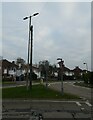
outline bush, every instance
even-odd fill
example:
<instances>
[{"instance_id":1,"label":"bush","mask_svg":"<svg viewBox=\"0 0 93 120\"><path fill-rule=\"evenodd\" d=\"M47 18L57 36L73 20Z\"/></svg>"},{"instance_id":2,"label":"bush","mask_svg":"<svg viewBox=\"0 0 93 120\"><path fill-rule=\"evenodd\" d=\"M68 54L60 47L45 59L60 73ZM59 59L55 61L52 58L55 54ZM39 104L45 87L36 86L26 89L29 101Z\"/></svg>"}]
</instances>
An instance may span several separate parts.
<instances>
[{"instance_id":1,"label":"bush","mask_svg":"<svg viewBox=\"0 0 93 120\"><path fill-rule=\"evenodd\" d=\"M37 80L37 76L33 71L32 73L32 78L33 80ZM29 80L30 78L30 73L29 75Z\"/></svg>"},{"instance_id":2,"label":"bush","mask_svg":"<svg viewBox=\"0 0 93 120\"><path fill-rule=\"evenodd\" d=\"M89 84L87 83L92 84L93 84L93 72L87 72L89 73L84 73L83 76L84 83Z\"/></svg>"},{"instance_id":3,"label":"bush","mask_svg":"<svg viewBox=\"0 0 93 120\"><path fill-rule=\"evenodd\" d=\"M84 83L88 84L89 76L89 74L87 73L83 73L83 77Z\"/></svg>"},{"instance_id":4,"label":"bush","mask_svg":"<svg viewBox=\"0 0 93 120\"><path fill-rule=\"evenodd\" d=\"M93 72L90 72L89 75L89 83L92 84L93 84Z\"/></svg>"}]
</instances>

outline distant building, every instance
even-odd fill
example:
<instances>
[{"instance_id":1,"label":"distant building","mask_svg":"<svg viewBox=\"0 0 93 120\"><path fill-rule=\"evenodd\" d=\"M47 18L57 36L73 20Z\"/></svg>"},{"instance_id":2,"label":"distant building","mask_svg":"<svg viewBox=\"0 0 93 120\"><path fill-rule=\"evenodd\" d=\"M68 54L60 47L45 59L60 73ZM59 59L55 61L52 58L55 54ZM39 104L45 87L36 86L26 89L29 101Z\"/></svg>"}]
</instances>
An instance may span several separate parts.
<instances>
[{"instance_id":1,"label":"distant building","mask_svg":"<svg viewBox=\"0 0 93 120\"><path fill-rule=\"evenodd\" d=\"M12 62L12 63L5 59L3 60L2 61L2 67L1 65L2 72L2 76L4 76L15 75L16 73L17 68L18 70L18 66Z\"/></svg>"},{"instance_id":2,"label":"distant building","mask_svg":"<svg viewBox=\"0 0 93 120\"><path fill-rule=\"evenodd\" d=\"M27 64L21 65L23 66L19 65L19 66L15 64L14 60L13 62L11 62L5 59L1 59L0 62L0 75L2 75L2 77L11 76L19 76L24 75L25 76L27 72ZM72 79L76 78L74 79L80 79L84 72L85 74L86 72L86 70L83 70L81 69L77 66L72 70L67 67L64 65L63 66L63 74L65 78L66 79L70 79L68 78ZM38 65L33 65L32 68L33 72L37 75L37 79L38 78L42 77L40 75L40 70ZM60 67L55 68L56 70L52 73L54 77L57 77L55 78L59 77L60 79L60 76L61 72ZM30 69L28 71L30 74Z\"/></svg>"},{"instance_id":3,"label":"distant building","mask_svg":"<svg viewBox=\"0 0 93 120\"><path fill-rule=\"evenodd\" d=\"M18 76L25 75L27 71L27 65L22 65L24 66L19 65L21 66L16 65L14 61L12 62L9 61L5 59L1 60L0 61L0 72L2 75L2 77L13 76ZM33 72L38 76L36 77L40 77L40 75L39 68L36 66L32 66L32 67ZM30 74L30 69L29 72Z\"/></svg>"},{"instance_id":4,"label":"distant building","mask_svg":"<svg viewBox=\"0 0 93 120\"><path fill-rule=\"evenodd\" d=\"M83 74L86 70L83 70L81 69L77 66L72 70L64 66L66 65L63 65L63 66L63 73L64 79L81 79L81 78ZM60 68L60 67L58 68L59 78L61 74L60 71L61 73Z\"/></svg>"}]
</instances>

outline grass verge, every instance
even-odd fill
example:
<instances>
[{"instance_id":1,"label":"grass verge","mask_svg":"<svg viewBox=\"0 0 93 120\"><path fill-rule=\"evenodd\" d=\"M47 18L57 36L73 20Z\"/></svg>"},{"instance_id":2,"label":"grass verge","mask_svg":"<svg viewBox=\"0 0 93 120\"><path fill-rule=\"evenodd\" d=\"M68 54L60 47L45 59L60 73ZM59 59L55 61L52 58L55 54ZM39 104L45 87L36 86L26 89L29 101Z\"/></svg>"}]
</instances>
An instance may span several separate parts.
<instances>
[{"instance_id":1,"label":"grass verge","mask_svg":"<svg viewBox=\"0 0 93 120\"><path fill-rule=\"evenodd\" d=\"M51 88L46 88L45 86L41 85L33 85L32 88L32 90L26 90L26 86L17 87L13 88L3 88L2 91L2 98L5 99L5 98L12 99L10 98L14 99L17 98L24 99L22 98L27 99L71 99L69 100L74 99L80 99L78 96L66 93L65 92L63 96L60 92L53 90L49 89Z\"/></svg>"},{"instance_id":2,"label":"grass verge","mask_svg":"<svg viewBox=\"0 0 93 120\"><path fill-rule=\"evenodd\" d=\"M7 85L10 84L8 85L16 84L16 82L12 81L4 81L3 80L2 85Z\"/></svg>"}]
</instances>

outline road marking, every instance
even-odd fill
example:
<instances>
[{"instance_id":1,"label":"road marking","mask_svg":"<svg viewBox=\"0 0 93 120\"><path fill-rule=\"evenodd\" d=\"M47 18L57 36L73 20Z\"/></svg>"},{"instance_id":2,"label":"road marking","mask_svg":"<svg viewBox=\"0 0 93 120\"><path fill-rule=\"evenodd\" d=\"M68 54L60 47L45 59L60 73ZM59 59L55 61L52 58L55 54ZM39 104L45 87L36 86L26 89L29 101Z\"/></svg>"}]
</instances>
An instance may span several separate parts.
<instances>
[{"instance_id":1,"label":"road marking","mask_svg":"<svg viewBox=\"0 0 93 120\"><path fill-rule=\"evenodd\" d=\"M84 102L90 107L92 107L92 106L88 101Z\"/></svg>"},{"instance_id":2,"label":"road marking","mask_svg":"<svg viewBox=\"0 0 93 120\"><path fill-rule=\"evenodd\" d=\"M86 108L81 108L81 110L84 110Z\"/></svg>"},{"instance_id":3,"label":"road marking","mask_svg":"<svg viewBox=\"0 0 93 120\"><path fill-rule=\"evenodd\" d=\"M81 102L77 102L75 103L79 106L83 106L79 103Z\"/></svg>"}]
</instances>

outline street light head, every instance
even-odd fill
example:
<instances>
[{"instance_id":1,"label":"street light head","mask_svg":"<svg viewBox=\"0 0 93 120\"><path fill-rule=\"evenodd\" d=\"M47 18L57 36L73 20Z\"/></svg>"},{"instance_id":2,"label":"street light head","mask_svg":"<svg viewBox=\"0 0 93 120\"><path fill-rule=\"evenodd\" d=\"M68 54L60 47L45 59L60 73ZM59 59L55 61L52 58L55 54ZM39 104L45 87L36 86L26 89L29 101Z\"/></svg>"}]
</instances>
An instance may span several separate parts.
<instances>
[{"instance_id":1,"label":"street light head","mask_svg":"<svg viewBox=\"0 0 93 120\"><path fill-rule=\"evenodd\" d=\"M82 63L85 64L87 63Z\"/></svg>"},{"instance_id":2,"label":"street light head","mask_svg":"<svg viewBox=\"0 0 93 120\"><path fill-rule=\"evenodd\" d=\"M29 17L25 17L25 18L22 19L24 20L29 19L27 18Z\"/></svg>"},{"instance_id":3,"label":"street light head","mask_svg":"<svg viewBox=\"0 0 93 120\"><path fill-rule=\"evenodd\" d=\"M57 58L57 60L61 60L62 62L62 58Z\"/></svg>"},{"instance_id":4,"label":"street light head","mask_svg":"<svg viewBox=\"0 0 93 120\"><path fill-rule=\"evenodd\" d=\"M33 14L33 16L35 16L39 14L40 13L37 13Z\"/></svg>"}]
</instances>

